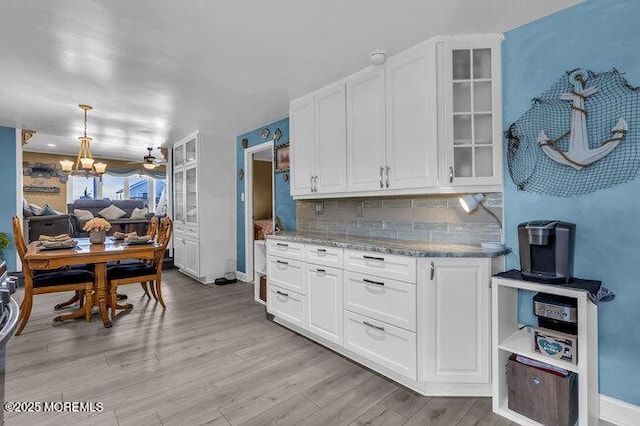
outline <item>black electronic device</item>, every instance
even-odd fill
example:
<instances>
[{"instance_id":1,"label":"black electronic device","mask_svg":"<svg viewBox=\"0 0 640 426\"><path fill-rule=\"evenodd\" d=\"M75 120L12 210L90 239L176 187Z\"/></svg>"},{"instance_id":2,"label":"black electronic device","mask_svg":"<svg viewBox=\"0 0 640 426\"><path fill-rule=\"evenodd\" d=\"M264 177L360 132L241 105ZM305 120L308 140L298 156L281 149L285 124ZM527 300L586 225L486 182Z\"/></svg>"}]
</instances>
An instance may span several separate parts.
<instances>
[{"instance_id":1,"label":"black electronic device","mask_svg":"<svg viewBox=\"0 0 640 426\"><path fill-rule=\"evenodd\" d=\"M537 220L518 224L518 233L521 273L525 280L534 281L551 284L567 283L571 280L573 272L573 264L576 224L554 220Z\"/></svg>"},{"instance_id":2,"label":"black electronic device","mask_svg":"<svg viewBox=\"0 0 640 426\"><path fill-rule=\"evenodd\" d=\"M537 293L533 299L533 312L538 318L538 325L545 328L562 332L577 335L578 313L576 298L548 294L546 293Z\"/></svg>"}]
</instances>

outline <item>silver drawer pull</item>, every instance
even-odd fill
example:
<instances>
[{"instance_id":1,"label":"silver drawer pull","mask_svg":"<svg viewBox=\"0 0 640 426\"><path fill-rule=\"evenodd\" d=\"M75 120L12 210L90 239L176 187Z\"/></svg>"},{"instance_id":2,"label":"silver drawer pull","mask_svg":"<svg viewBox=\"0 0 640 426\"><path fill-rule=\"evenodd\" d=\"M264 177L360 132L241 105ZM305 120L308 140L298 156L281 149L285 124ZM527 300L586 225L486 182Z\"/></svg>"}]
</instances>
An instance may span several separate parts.
<instances>
[{"instance_id":1,"label":"silver drawer pull","mask_svg":"<svg viewBox=\"0 0 640 426\"><path fill-rule=\"evenodd\" d=\"M364 280L363 278L363 282L370 284L373 284L383 286L385 285L384 282L370 280L365 278Z\"/></svg>"},{"instance_id":2,"label":"silver drawer pull","mask_svg":"<svg viewBox=\"0 0 640 426\"><path fill-rule=\"evenodd\" d=\"M319 268L318 267L317 272L321 274L326 274L326 270L325 269L321 269Z\"/></svg>"},{"instance_id":3,"label":"silver drawer pull","mask_svg":"<svg viewBox=\"0 0 640 426\"><path fill-rule=\"evenodd\" d=\"M377 326L372 324L367 321L363 321L363 324L369 327L382 331L384 331L384 327L380 326Z\"/></svg>"},{"instance_id":4,"label":"silver drawer pull","mask_svg":"<svg viewBox=\"0 0 640 426\"><path fill-rule=\"evenodd\" d=\"M363 258L369 260L373 260L382 261L386 260L382 257L379 257L364 255Z\"/></svg>"},{"instance_id":5,"label":"silver drawer pull","mask_svg":"<svg viewBox=\"0 0 640 426\"><path fill-rule=\"evenodd\" d=\"M276 260L277 263L284 265L288 265L288 262L280 260Z\"/></svg>"},{"instance_id":6,"label":"silver drawer pull","mask_svg":"<svg viewBox=\"0 0 640 426\"><path fill-rule=\"evenodd\" d=\"M284 243L276 243L277 246L284 247L288 247L288 244Z\"/></svg>"},{"instance_id":7,"label":"silver drawer pull","mask_svg":"<svg viewBox=\"0 0 640 426\"><path fill-rule=\"evenodd\" d=\"M320 253L326 253L327 251L326 249L318 248L317 247L317 252Z\"/></svg>"},{"instance_id":8,"label":"silver drawer pull","mask_svg":"<svg viewBox=\"0 0 640 426\"><path fill-rule=\"evenodd\" d=\"M289 297L289 294L288 293L284 293L277 290L276 293L283 296L288 297Z\"/></svg>"}]
</instances>

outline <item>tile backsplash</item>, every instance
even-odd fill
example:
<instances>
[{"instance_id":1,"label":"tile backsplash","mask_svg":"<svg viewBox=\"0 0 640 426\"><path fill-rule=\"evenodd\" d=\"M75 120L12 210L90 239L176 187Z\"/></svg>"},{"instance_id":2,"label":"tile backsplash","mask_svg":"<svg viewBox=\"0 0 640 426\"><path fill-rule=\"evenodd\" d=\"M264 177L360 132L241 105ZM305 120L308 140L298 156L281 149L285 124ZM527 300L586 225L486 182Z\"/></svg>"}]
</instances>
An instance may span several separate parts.
<instances>
[{"instance_id":1,"label":"tile backsplash","mask_svg":"<svg viewBox=\"0 0 640 426\"><path fill-rule=\"evenodd\" d=\"M362 198L315 200L297 201L297 231L324 236L362 236L375 237L393 240L406 240L445 243L478 244L483 241L501 241L501 230L494 218L481 208L470 214L465 213L460 206L457 193L449 195L431 195L404 197ZM502 193L487 193L484 204L499 217L502 218Z\"/></svg>"}]
</instances>

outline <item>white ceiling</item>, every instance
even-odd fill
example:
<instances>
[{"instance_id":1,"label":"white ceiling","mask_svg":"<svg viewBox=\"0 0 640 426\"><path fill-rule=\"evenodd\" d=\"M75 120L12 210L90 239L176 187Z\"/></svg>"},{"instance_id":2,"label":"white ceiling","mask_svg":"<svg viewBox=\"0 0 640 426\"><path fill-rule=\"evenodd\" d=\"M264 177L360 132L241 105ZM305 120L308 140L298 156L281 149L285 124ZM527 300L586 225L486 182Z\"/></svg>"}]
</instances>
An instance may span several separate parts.
<instances>
[{"instance_id":1,"label":"white ceiling","mask_svg":"<svg viewBox=\"0 0 640 426\"><path fill-rule=\"evenodd\" d=\"M370 50L381 48L392 54L436 35L485 32L503 32L579 2L575 0L244 0L64 0L48 1L23 0L1 2L0 14L0 125L32 129L44 134L62 137L56 144L67 142L74 152L82 127L82 116L77 104L86 102L95 108L89 114L89 136L94 137L93 150L101 156L136 158L144 156L144 148L173 141L196 129L205 127L217 138L216 143L231 142L237 135L287 115L289 100L366 66Z\"/></svg>"}]
</instances>

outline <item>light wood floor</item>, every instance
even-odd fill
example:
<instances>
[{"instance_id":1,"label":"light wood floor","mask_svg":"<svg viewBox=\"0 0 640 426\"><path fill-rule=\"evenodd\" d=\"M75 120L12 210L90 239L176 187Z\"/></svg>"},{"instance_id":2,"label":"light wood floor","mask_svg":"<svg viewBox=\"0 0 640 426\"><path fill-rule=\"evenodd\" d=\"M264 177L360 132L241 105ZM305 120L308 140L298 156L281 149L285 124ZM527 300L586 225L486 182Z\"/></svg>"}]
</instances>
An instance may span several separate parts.
<instances>
[{"instance_id":1,"label":"light wood floor","mask_svg":"<svg viewBox=\"0 0 640 426\"><path fill-rule=\"evenodd\" d=\"M103 413L5 413L6 425L196 425L203 424L226 425L444 425L512 425L509 421L492 414L489 398L430 398L417 395L266 319L264 307L252 301L252 285L203 286L173 270L165 274L164 293L168 308L164 313L158 304L146 300L138 284L121 287L135 306L133 311L120 315L111 329L104 329L97 316L91 324L82 320L54 325L52 306L67 296L49 295L37 296L31 319L22 335L9 340L5 401L102 401L105 407Z\"/></svg>"}]
</instances>

